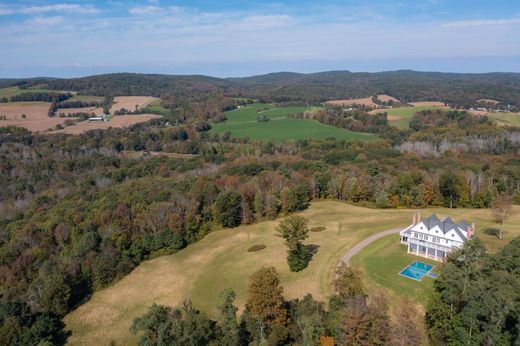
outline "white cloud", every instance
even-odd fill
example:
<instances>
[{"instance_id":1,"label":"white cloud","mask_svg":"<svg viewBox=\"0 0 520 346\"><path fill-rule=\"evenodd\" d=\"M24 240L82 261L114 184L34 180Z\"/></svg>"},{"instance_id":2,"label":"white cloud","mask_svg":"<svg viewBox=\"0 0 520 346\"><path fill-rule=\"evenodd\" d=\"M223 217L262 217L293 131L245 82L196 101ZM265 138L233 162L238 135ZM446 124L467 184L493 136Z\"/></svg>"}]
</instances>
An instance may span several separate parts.
<instances>
[{"instance_id":1,"label":"white cloud","mask_svg":"<svg viewBox=\"0 0 520 346\"><path fill-rule=\"evenodd\" d=\"M6 15L19 13L22 14L41 14L51 12L60 12L80 14L90 14L97 13L100 11L92 5L81 5L77 4L59 3L61 4L45 5L39 6L9 7L4 6L0 7L0 15Z\"/></svg>"},{"instance_id":2,"label":"white cloud","mask_svg":"<svg viewBox=\"0 0 520 346\"><path fill-rule=\"evenodd\" d=\"M507 19L485 19L465 20L449 22L445 23L440 26L444 27L466 27L487 26L510 25L520 24L520 18L511 18Z\"/></svg>"},{"instance_id":3,"label":"white cloud","mask_svg":"<svg viewBox=\"0 0 520 346\"><path fill-rule=\"evenodd\" d=\"M60 16L51 16L49 17L39 17L32 19L27 22L31 25L40 26L51 26L63 23L64 19L64 17Z\"/></svg>"},{"instance_id":4,"label":"white cloud","mask_svg":"<svg viewBox=\"0 0 520 346\"><path fill-rule=\"evenodd\" d=\"M157 6L150 5L148 6L142 6L134 7L129 9L129 13L133 15L141 15L139 16L146 15L157 15L165 13L165 9L161 7Z\"/></svg>"}]
</instances>

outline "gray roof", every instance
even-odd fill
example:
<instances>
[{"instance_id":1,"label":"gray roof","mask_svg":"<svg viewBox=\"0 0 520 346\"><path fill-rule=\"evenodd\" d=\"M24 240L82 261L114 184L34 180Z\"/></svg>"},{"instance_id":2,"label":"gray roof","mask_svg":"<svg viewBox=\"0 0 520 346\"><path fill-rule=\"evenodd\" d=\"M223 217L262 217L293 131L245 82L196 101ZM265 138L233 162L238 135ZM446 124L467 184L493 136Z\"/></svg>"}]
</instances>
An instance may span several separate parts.
<instances>
[{"instance_id":1,"label":"gray roof","mask_svg":"<svg viewBox=\"0 0 520 346\"><path fill-rule=\"evenodd\" d=\"M439 224L440 222L439 218L434 214L433 214L427 218L428 219L423 220L424 224L426 225L428 229L430 229Z\"/></svg>"},{"instance_id":2,"label":"gray roof","mask_svg":"<svg viewBox=\"0 0 520 346\"><path fill-rule=\"evenodd\" d=\"M438 225L444 234L453 229L459 235L461 239L465 241L467 239L464 235L459 228L465 230L466 232L469 226L465 221L460 222L462 223L456 224L450 217L446 217L442 222L435 214L433 214L427 218L423 220L423 222L429 230Z\"/></svg>"}]
</instances>

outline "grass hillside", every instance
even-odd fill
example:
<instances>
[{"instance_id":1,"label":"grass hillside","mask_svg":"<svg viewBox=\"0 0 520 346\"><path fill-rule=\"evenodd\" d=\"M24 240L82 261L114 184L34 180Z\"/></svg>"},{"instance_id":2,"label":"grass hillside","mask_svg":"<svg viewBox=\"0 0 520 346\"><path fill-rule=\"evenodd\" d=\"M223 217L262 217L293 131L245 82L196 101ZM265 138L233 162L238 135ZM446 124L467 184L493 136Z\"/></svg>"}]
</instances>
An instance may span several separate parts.
<instances>
[{"instance_id":1,"label":"grass hillside","mask_svg":"<svg viewBox=\"0 0 520 346\"><path fill-rule=\"evenodd\" d=\"M402 107L380 110L386 112L388 116L389 124L401 129L409 129L409 124L414 114L418 112L426 110L445 109L450 109L446 107L422 106L418 106L414 107Z\"/></svg>"},{"instance_id":2,"label":"grass hillside","mask_svg":"<svg viewBox=\"0 0 520 346\"><path fill-rule=\"evenodd\" d=\"M317 121L305 119L294 119L289 116L304 112L312 108L308 107L275 107L269 104L260 104L258 103L249 105L233 111L226 112L227 121L222 123L214 124L211 132L218 133L230 132L232 138L243 137L247 137L259 140L271 140L281 142L290 139L296 140L305 139L324 139L332 137L337 139L352 140L373 140L379 138L371 134L355 132L322 124ZM265 122L258 122L257 117L261 115L266 116L271 120Z\"/></svg>"},{"instance_id":3,"label":"grass hillside","mask_svg":"<svg viewBox=\"0 0 520 346\"><path fill-rule=\"evenodd\" d=\"M25 89L21 89L17 86L12 87L0 88L0 99L4 98L4 97L8 99L13 96L17 96L22 94L25 93L33 93L54 92L59 92L55 90L44 89L46 88L33 87Z\"/></svg>"},{"instance_id":4,"label":"grass hillside","mask_svg":"<svg viewBox=\"0 0 520 346\"><path fill-rule=\"evenodd\" d=\"M520 113L488 113L487 116L495 120L499 126L520 126Z\"/></svg>"},{"instance_id":5,"label":"grass hillside","mask_svg":"<svg viewBox=\"0 0 520 346\"><path fill-rule=\"evenodd\" d=\"M72 334L68 341L72 344L107 344L112 338L119 344L135 344L137 339L130 334L129 327L135 317L143 313L150 304L155 303L176 306L190 296L195 307L211 315L215 314L219 294L225 287L236 290L238 306L243 307L246 297L248 277L261 266L275 266L280 273L285 290L285 298L298 298L308 292L320 300L326 300L331 293L330 283L334 269L343 254L361 240L377 232L391 228L408 226L414 211L403 209L381 210L364 208L333 201L314 202L311 207L301 214L310 220L310 227L321 226L326 228L321 232L311 232L305 243L319 245L319 249L308 268L298 273L290 273L286 260L286 250L283 240L274 234L279 220L261 222L253 225L215 231L202 240L175 254L146 261L123 279L111 286L95 293L89 301L65 317L65 321ZM432 208L421 211L424 216L434 212L441 216L451 215L457 222L463 218L477 222L477 233L491 250L496 250L515 236L520 235L520 207L515 207L515 212L507 224L504 241L478 231L492 225L489 210L475 209L454 209ZM256 244L264 244L266 248L257 252L247 252L248 248ZM392 246L399 242L395 235L389 242ZM381 261L381 270L385 270L386 261Z\"/></svg>"}]
</instances>

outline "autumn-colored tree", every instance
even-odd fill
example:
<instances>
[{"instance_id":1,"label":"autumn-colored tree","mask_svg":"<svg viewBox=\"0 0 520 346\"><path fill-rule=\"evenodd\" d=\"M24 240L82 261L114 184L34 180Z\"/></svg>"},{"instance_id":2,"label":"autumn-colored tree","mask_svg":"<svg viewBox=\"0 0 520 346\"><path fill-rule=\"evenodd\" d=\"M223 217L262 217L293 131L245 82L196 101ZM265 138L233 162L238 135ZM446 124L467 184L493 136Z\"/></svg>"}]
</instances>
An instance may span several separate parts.
<instances>
[{"instance_id":1,"label":"autumn-colored tree","mask_svg":"<svg viewBox=\"0 0 520 346\"><path fill-rule=\"evenodd\" d=\"M280 279L279 275L274 267L263 267L249 277L248 298L246 306L252 316L260 321L264 326L271 327L275 325L285 325L287 322L287 312L283 295L283 288L280 283Z\"/></svg>"},{"instance_id":2,"label":"autumn-colored tree","mask_svg":"<svg viewBox=\"0 0 520 346\"><path fill-rule=\"evenodd\" d=\"M391 346L418 346L423 344L425 340L425 333L421 322L423 318L416 307L416 303L406 296L396 307L394 311L395 317L393 321L391 329L390 342Z\"/></svg>"},{"instance_id":3,"label":"autumn-colored tree","mask_svg":"<svg viewBox=\"0 0 520 346\"><path fill-rule=\"evenodd\" d=\"M338 344L345 345L364 345L368 346L377 345L386 345L389 338L389 325L388 306L385 296L381 293L376 292L369 300L364 296L358 295L353 297L349 297L344 300L343 305L340 312L341 318L338 328Z\"/></svg>"},{"instance_id":4,"label":"autumn-colored tree","mask_svg":"<svg viewBox=\"0 0 520 346\"><path fill-rule=\"evenodd\" d=\"M510 215L512 211L512 204L513 200L511 196L502 193L497 195L491 206L493 221L500 224L499 233L498 235L499 239L502 239L503 233L503 224L507 219Z\"/></svg>"},{"instance_id":5,"label":"autumn-colored tree","mask_svg":"<svg viewBox=\"0 0 520 346\"><path fill-rule=\"evenodd\" d=\"M366 295L364 286L361 280L361 275L360 271L349 266L345 264L343 264L338 267L336 271L336 275L334 281L334 287L336 292L340 297L342 299L358 296L366 297Z\"/></svg>"}]
</instances>

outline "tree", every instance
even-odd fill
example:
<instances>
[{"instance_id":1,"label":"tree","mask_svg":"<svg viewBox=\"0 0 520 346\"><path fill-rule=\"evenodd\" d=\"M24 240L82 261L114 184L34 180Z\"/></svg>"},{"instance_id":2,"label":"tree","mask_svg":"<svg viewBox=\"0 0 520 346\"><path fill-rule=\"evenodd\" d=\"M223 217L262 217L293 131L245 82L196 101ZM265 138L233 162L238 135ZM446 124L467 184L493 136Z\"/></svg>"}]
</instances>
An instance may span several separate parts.
<instances>
[{"instance_id":1,"label":"tree","mask_svg":"<svg viewBox=\"0 0 520 346\"><path fill-rule=\"evenodd\" d=\"M502 193L497 195L491 206L492 217L495 222L500 224L499 233L498 237L502 240L503 232L503 224L511 214L512 210L512 204L513 200L511 196L506 194Z\"/></svg>"},{"instance_id":2,"label":"tree","mask_svg":"<svg viewBox=\"0 0 520 346\"><path fill-rule=\"evenodd\" d=\"M144 346L150 346L154 345L159 346L190 346L207 345L216 339L215 330L215 323L204 315L191 307L191 303L185 302L183 310L169 307L153 304L144 315L138 317L134 320L130 329L133 334L143 332L138 344Z\"/></svg>"},{"instance_id":3,"label":"tree","mask_svg":"<svg viewBox=\"0 0 520 346\"><path fill-rule=\"evenodd\" d=\"M459 178L456 174L449 172L451 173L446 173L440 176L439 183L439 188L441 193L444 198L445 202L445 206L452 208L457 205L461 195L461 187Z\"/></svg>"},{"instance_id":4,"label":"tree","mask_svg":"<svg viewBox=\"0 0 520 346\"><path fill-rule=\"evenodd\" d=\"M395 317L392 324L390 339L390 344L393 346L419 346L423 344L425 340L424 330L421 323L422 317L416 306L416 302L407 297L397 305L394 311Z\"/></svg>"},{"instance_id":5,"label":"tree","mask_svg":"<svg viewBox=\"0 0 520 346\"><path fill-rule=\"evenodd\" d=\"M365 289L363 284L361 280L361 272L345 264L341 264L336 271L336 275L334 281L334 287L336 292L341 299L345 299L358 296L366 297Z\"/></svg>"},{"instance_id":6,"label":"tree","mask_svg":"<svg viewBox=\"0 0 520 346\"><path fill-rule=\"evenodd\" d=\"M323 307L322 303L314 300L311 294L307 294L302 300L297 301L294 305L294 320L300 331L302 336L302 344L305 346L315 345L319 344L320 337L324 334L325 329L323 323L326 313Z\"/></svg>"},{"instance_id":7,"label":"tree","mask_svg":"<svg viewBox=\"0 0 520 346\"><path fill-rule=\"evenodd\" d=\"M309 230L308 225L308 220L301 216L297 215L293 215L288 217L281 221L277 228L277 232L279 236L285 239L286 244L289 249L293 249L297 247L304 240L308 237Z\"/></svg>"},{"instance_id":8,"label":"tree","mask_svg":"<svg viewBox=\"0 0 520 346\"><path fill-rule=\"evenodd\" d=\"M230 289L225 289L221 294L222 303L219 307L219 319L218 324L222 333L222 337L219 344L226 346L235 346L239 345L239 327L237 321L236 313L238 308L233 305L235 298L235 292Z\"/></svg>"},{"instance_id":9,"label":"tree","mask_svg":"<svg viewBox=\"0 0 520 346\"><path fill-rule=\"evenodd\" d=\"M300 211L305 209L309 206L310 196L310 192L308 186L305 184L300 184L295 186L286 188L282 190L282 207L285 212L291 212Z\"/></svg>"},{"instance_id":10,"label":"tree","mask_svg":"<svg viewBox=\"0 0 520 346\"><path fill-rule=\"evenodd\" d=\"M307 267L309 261L312 255L306 246L301 243L308 237L309 230L308 225L308 220L298 215L294 215L283 220L278 227L277 230L279 236L285 239L285 242L288 248L288 263L291 270L295 272L300 271Z\"/></svg>"},{"instance_id":11,"label":"tree","mask_svg":"<svg viewBox=\"0 0 520 346\"><path fill-rule=\"evenodd\" d=\"M262 267L249 278L248 295L248 299L246 303L246 307L252 316L260 321L262 325L261 328L270 327L277 325L285 325L287 322L287 312L283 295L283 288L280 283L280 279L279 275L274 267Z\"/></svg>"},{"instance_id":12,"label":"tree","mask_svg":"<svg viewBox=\"0 0 520 346\"><path fill-rule=\"evenodd\" d=\"M241 202L241 197L240 193L233 191L226 191L219 194L215 202L215 216L218 222L224 227L235 227L241 224L241 220L242 215Z\"/></svg>"}]
</instances>

